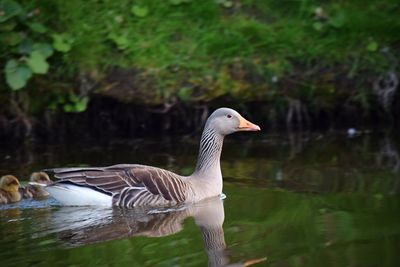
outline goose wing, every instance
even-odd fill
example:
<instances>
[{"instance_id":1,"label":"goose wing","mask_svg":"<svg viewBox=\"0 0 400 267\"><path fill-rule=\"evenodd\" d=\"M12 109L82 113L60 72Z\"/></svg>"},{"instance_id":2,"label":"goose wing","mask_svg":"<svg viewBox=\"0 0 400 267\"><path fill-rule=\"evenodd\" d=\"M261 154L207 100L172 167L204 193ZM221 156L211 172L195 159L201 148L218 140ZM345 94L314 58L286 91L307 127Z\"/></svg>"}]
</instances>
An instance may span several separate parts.
<instances>
[{"instance_id":1,"label":"goose wing","mask_svg":"<svg viewBox=\"0 0 400 267\"><path fill-rule=\"evenodd\" d=\"M163 169L149 166L141 165L120 164L107 167L81 168L63 168L47 170L46 171L54 174L54 178L60 179L54 183L63 183L68 182L78 185L92 188L113 196L129 195L135 195L139 193L147 195L157 195L165 200L179 203L186 200L187 183L179 175Z\"/></svg>"}]
</instances>

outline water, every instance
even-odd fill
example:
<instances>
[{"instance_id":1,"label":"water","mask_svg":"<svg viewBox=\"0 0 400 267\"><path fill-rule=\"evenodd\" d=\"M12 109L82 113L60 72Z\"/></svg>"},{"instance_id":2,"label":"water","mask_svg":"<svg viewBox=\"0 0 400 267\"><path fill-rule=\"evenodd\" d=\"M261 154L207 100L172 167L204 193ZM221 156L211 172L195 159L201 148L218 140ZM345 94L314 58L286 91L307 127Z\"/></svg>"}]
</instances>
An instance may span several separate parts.
<instances>
[{"instance_id":1,"label":"water","mask_svg":"<svg viewBox=\"0 0 400 267\"><path fill-rule=\"evenodd\" d=\"M171 210L160 209L151 211L85 207L60 207L53 198L42 201L24 200L17 204L0 206L0 248L1 266L208 266L228 265L233 266L383 266L399 266L400 262L400 173L399 143L385 135L364 134L351 138L339 134L326 136L317 134L283 136L273 135L257 137L252 134L239 134L226 140L222 157L225 199L215 198L195 205L181 206ZM30 172L44 168L66 166L104 166L119 163L140 163L162 167L185 174L190 173L193 169L197 151L197 139L185 138L166 138L158 140L121 140L100 144L73 143L61 145L44 145L32 143L15 147L2 147L0 151L0 174L13 173L27 181Z\"/></svg>"}]
</instances>

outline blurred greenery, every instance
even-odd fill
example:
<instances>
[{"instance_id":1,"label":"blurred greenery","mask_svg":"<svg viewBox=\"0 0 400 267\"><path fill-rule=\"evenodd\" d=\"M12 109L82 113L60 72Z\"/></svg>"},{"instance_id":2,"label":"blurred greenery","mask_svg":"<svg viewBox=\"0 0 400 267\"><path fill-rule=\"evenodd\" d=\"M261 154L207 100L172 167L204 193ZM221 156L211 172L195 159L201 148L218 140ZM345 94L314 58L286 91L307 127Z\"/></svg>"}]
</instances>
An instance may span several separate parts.
<instances>
[{"instance_id":1,"label":"blurred greenery","mask_svg":"<svg viewBox=\"0 0 400 267\"><path fill-rule=\"evenodd\" d=\"M124 102L152 105L168 103L201 103L225 97L245 103L253 101L272 101L272 108L281 111L289 107L288 98L302 100L310 113L326 110L332 111L345 102L369 111L374 101L372 84L380 75L394 68L393 61L400 54L398 49L400 26L400 3L396 0L370 1L367 5L364 0L332 1L300 0L296 1L218 0L173 0L160 2L156 0L92 0L84 1L0 0L0 11L0 58L4 72L0 84L0 101L5 104L11 95L10 89L29 96L30 105L20 104L29 115L44 111L49 106L69 112L80 112L85 110L88 99L95 94L110 96ZM78 97L78 101L59 102L59 97L66 97L72 94ZM10 109L6 103L3 109Z\"/></svg>"}]
</instances>

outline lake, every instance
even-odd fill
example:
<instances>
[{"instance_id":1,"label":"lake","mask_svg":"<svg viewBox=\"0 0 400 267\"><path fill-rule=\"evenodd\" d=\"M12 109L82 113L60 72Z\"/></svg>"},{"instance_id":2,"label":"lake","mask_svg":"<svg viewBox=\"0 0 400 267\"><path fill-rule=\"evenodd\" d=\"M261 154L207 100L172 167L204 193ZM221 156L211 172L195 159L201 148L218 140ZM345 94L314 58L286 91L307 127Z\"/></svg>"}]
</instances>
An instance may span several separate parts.
<instances>
[{"instance_id":1,"label":"lake","mask_svg":"<svg viewBox=\"0 0 400 267\"><path fill-rule=\"evenodd\" d=\"M184 205L169 209L138 210L88 207L62 207L52 198L43 201L25 200L15 204L0 206L0 248L1 266L251 266L400 266L400 141L386 133L376 134L367 133L351 137L338 133L280 134L262 135L244 133L226 137L221 162L224 179L224 199L216 198L191 205ZM43 144L32 142L15 146L3 145L0 151L0 174L13 174L26 182L31 172L50 167L79 166L105 166L120 163L138 163L166 168L182 174L191 174L197 157L198 137L166 137L158 139L115 140L106 142L70 142L66 144Z\"/></svg>"}]
</instances>

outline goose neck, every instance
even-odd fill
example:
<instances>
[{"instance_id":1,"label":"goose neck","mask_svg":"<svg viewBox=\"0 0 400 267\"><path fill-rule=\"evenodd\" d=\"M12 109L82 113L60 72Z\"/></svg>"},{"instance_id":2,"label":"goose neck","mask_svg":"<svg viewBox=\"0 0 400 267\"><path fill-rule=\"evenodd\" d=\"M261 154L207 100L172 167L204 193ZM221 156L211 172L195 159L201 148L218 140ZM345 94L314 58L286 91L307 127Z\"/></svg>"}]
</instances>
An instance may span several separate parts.
<instances>
[{"instance_id":1,"label":"goose neck","mask_svg":"<svg viewBox=\"0 0 400 267\"><path fill-rule=\"evenodd\" d=\"M220 159L224 137L220 134L216 133L214 129L210 128L206 128L203 132L200 143L200 147L199 152L195 173L200 174L204 176L215 176L212 174L219 174L219 176L221 172L220 167Z\"/></svg>"}]
</instances>

